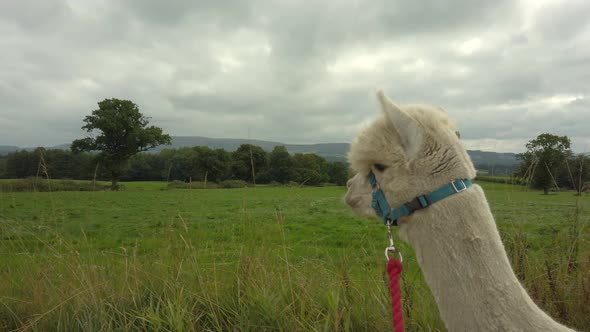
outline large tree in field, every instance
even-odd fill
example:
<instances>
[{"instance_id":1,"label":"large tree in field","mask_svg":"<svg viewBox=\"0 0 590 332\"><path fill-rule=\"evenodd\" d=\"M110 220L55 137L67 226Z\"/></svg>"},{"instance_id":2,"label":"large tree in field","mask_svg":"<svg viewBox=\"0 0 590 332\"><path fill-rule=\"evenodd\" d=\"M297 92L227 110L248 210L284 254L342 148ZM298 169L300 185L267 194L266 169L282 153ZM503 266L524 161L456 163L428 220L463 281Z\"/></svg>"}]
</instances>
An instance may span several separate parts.
<instances>
[{"instance_id":1,"label":"large tree in field","mask_svg":"<svg viewBox=\"0 0 590 332\"><path fill-rule=\"evenodd\" d=\"M527 151L516 156L522 161L517 172L519 176L530 178L533 186L539 188L543 189L546 195L550 189L554 184L557 177L561 171L565 169L567 159L571 154L570 146L572 141L566 136L559 136L546 133L540 135L526 144Z\"/></svg>"},{"instance_id":2,"label":"large tree in field","mask_svg":"<svg viewBox=\"0 0 590 332\"><path fill-rule=\"evenodd\" d=\"M154 126L148 126L149 118L140 113L138 106L129 100L106 99L98 103L99 108L84 118L85 125L81 128L88 132L88 137L73 141L71 148L73 152L92 151L99 152L98 157L102 165L108 169L111 175L113 191L118 188L118 182L130 157L138 153L163 144L170 144L171 139L169 135L163 133L162 129Z\"/></svg>"}]
</instances>

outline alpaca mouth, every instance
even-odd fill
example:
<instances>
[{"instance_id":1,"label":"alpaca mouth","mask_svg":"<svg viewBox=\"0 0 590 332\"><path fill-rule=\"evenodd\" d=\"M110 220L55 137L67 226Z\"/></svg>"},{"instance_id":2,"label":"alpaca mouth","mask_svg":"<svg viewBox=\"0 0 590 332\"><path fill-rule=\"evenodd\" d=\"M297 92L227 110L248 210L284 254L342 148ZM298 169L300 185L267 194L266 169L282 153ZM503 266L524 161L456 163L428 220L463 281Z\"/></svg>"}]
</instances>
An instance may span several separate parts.
<instances>
[{"instance_id":1,"label":"alpaca mouth","mask_svg":"<svg viewBox=\"0 0 590 332\"><path fill-rule=\"evenodd\" d=\"M350 191L345 195L344 199L345 203L354 210L357 209L361 209L370 208L370 204L363 204L367 201L365 199L370 197L371 193L372 192L368 192L360 194L353 194L352 195Z\"/></svg>"},{"instance_id":2,"label":"alpaca mouth","mask_svg":"<svg viewBox=\"0 0 590 332\"><path fill-rule=\"evenodd\" d=\"M351 195L349 191L344 197L344 201L351 209L354 214L360 217L369 217L374 216L374 212L371 207L370 200L368 202L367 199L371 196L368 196L372 193L367 193L360 195L357 194Z\"/></svg>"},{"instance_id":3,"label":"alpaca mouth","mask_svg":"<svg viewBox=\"0 0 590 332\"><path fill-rule=\"evenodd\" d=\"M355 196L347 194L345 197L345 201L347 205L353 208L358 206L359 205L361 201L361 197L359 196Z\"/></svg>"}]
</instances>

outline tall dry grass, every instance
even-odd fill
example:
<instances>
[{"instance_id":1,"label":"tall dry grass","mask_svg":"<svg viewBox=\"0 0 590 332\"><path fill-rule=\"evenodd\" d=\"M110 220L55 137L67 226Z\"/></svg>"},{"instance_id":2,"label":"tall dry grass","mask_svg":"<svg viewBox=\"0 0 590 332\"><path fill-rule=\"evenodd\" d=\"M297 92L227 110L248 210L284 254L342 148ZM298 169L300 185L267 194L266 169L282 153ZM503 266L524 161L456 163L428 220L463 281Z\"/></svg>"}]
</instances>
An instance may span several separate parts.
<instances>
[{"instance_id":1,"label":"tall dry grass","mask_svg":"<svg viewBox=\"0 0 590 332\"><path fill-rule=\"evenodd\" d=\"M378 271L371 271L372 278L352 276L353 263L348 264L345 256L340 263L311 258L293 263L288 242L279 247L267 247L263 244L252 242L218 253L214 259L203 246L191 241L187 226L181 223L167 228L164 235L169 246L150 256L142 255L140 246L85 254L76 250L85 243L73 246L55 234L49 240L38 237L33 241L12 241L2 247L4 253L12 253L4 259L13 260L2 268L2 274L9 277L0 284L0 330L15 331L129 331L133 330L150 331L377 331L389 329L389 301L384 282ZM279 214L273 237L285 234ZM415 319L412 324L418 328L434 324ZM30 253L31 246L42 247L42 252ZM367 253L366 260L373 261L373 255ZM383 262L374 262L380 266Z\"/></svg>"},{"instance_id":2,"label":"tall dry grass","mask_svg":"<svg viewBox=\"0 0 590 332\"><path fill-rule=\"evenodd\" d=\"M582 219L582 209L580 205L576 205L571 210L567 218L564 222L565 228L555 232L552 238L545 243L543 251L537 255L529 253L530 241L523 227L518 227L510 233L504 234L503 239L515 273L535 301L539 305L555 319L567 325L583 331L590 331L590 246L588 242L587 220Z\"/></svg>"},{"instance_id":3,"label":"tall dry grass","mask_svg":"<svg viewBox=\"0 0 590 332\"><path fill-rule=\"evenodd\" d=\"M0 234L12 234L0 240L0 277L0 331L15 331L360 331L385 331L391 328L387 280L380 248L342 248L330 253L318 249L315 255L299 256L286 235L284 211L277 209L271 225L251 217L244 207L236 225L225 225L219 231L229 235L224 243L198 242L193 229L179 215L161 228L157 250L146 252L139 242L126 247L97 249L83 234L74 244L51 227L40 229L0 217ZM590 247L588 243L587 219L577 205L562 223L565 227L548 237L541 253L531 250L530 234L521 226L502 235L515 272L536 302L555 318L576 329L590 331ZM443 331L444 327L430 292L418 270L409 248L404 247L407 268L402 276L403 308L408 331ZM59 224L61 213L54 212L55 216L48 225Z\"/></svg>"}]
</instances>

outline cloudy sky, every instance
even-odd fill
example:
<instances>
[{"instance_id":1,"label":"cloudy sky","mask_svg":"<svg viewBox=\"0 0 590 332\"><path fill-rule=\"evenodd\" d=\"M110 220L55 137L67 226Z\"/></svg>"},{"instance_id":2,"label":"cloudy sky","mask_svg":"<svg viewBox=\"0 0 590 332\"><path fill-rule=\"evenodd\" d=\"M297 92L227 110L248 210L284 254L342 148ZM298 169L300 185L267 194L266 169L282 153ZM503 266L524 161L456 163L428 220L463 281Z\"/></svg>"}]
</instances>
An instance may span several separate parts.
<instances>
[{"instance_id":1,"label":"cloudy sky","mask_svg":"<svg viewBox=\"0 0 590 332\"><path fill-rule=\"evenodd\" d=\"M348 142L378 111L373 92L382 87L391 98L401 103L420 102L443 106L458 124L465 144L471 149L520 152L525 142L545 131L571 137L576 151L590 151L590 1L497 0L493 1L443 1L439 0L353 1L250 0L240 1L189 0L177 1L145 0L117 1L1 0L0 11L0 145L32 146L61 144L82 137L82 119L94 109L98 100L114 97L133 100L145 115L171 135L264 139L292 143Z\"/></svg>"}]
</instances>

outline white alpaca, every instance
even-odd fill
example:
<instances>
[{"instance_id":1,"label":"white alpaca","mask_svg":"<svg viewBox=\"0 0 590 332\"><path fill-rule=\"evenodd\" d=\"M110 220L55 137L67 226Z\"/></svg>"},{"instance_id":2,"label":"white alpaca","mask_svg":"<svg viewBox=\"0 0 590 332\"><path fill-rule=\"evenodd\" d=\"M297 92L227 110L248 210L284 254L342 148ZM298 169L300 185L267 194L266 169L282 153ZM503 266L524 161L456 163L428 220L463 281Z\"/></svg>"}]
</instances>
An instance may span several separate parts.
<instances>
[{"instance_id":1,"label":"white alpaca","mask_svg":"<svg viewBox=\"0 0 590 332\"><path fill-rule=\"evenodd\" d=\"M484 193L478 185L473 185L463 192L457 193L399 220L399 236L414 248L418 263L433 294L448 331L573 331L554 321L534 304L513 273ZM421 105L397 106L379 91L378 97L384 112L375 122L359 134L352 144L349 159L356 174L348 183L347 202L358 215L377 216L371 206L372 192L367 175L372 170L392 209L420 195L426 194L456 179L472 179L476 176L473 164L457 136L453 125L442 109Z\"/></svg>"}]
</instances>

